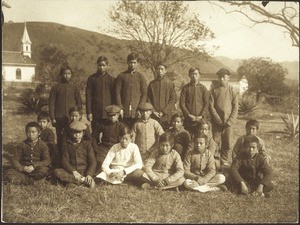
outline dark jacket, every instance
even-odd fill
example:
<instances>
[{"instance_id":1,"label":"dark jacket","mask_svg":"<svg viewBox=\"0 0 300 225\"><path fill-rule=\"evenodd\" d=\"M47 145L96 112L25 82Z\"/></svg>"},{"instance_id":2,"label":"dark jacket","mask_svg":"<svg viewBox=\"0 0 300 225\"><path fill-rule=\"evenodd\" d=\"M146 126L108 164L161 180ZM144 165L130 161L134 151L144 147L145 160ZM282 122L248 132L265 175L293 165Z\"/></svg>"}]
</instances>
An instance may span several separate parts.
<instances>
[{"instance_id":1,"label":"dark jacket","mask_svg":"<svg viewBox=\"0 0 300 225\"><path fill-rule=\"evenodd\" d=\"M206 120L208 116L209 98L209 92L208 92L206 87L203 85L199 83L195 85L191 83L187 83L182 89L180 99L180 107L184 116L185 117L186 117L190 114L196 116L203 116ZM189 119L186 119L185 123L190 123Z\"/></svg>"},{"instance_id":2,"label":"dark jacket","mask_svg":"<svg viewBox=\"0 0 300 225\"><path fill-rule=\"evenodd\" d=\"M105 75L100 75L99 73L95 73L90 76L89 77L87 81L86 92L86 111L87 115L92 113L94 118L97 119L107 118L107 114L105 110L106 106L114 104L114 80L116 79L107 73L103 74Z\"/></svg>"},{"instance_id":3,"label":"dark jacket","mask_svg":"<svg viewBox=\"0 0 300 225\"><path fill-rule=\"evenodd\" d=\"M64 119L69 118L69 109L76 106L80 108L81 110L82 106L82 101L79 88L74 85L74 84L66 82L62 82L52 86L49 97L49 110L50 118L53 119Z\"/></svg>"},{"instance_id":4,"label":"dark jacket","mask_svg":"<svg viewBox=\"0 0 300 225\"><path fill-rule=\"evenodd\" d=\"M19 171L23 171L23 167L26 166L32 165L35 167L45 167L49 165L50 163L50 156L47 144L41 140L38 140L35 145L31 145L33 144L27 139L26 140L22 142L18 148L16 148L14 154L12 158L12 164L15 169Z\"/></svg>"},{"instance_id":5,"label":"dark jacket","mask_svg":"<svg viewBox=\"0 0 300 225\"><path fill-rule=\"evenodd\" d=\"M85 176L87 175L94 176L96 168L96 161L94 151L89 141L82 141L78 144L75 145L69 140L63 144L62 151L63 151L62 158L62 165L64 169L68 172L72 174L73 171L78 171L81 175Z\"/></svg>"},{"instance_id":6,"label":"dark jacket","mask_svg":"<svg viewBox=\"0 0 300 225\"><path fill-rule=\"evenodd\" d=\"M138 72L134 72L134 74L132 74L128 71L126 71L118 75L115 81L115 88L116 104L123 108L124 112L124 117L127 118L135 118L137 109L140 103L146 102L147 90L147 84L145 79L142 74ZM130 109L131 106L131 111Z\"/></svg>"},{"instance_id":7,"label":"dark jacket","mask_svg":"<svg viewBox=\"0 0 300 225\"><path fill-rule=\"evenodd\" d=\"M45 142L47 144L51 144L51 145L55 144L55 136L53 131L48 127L46 128L45 129L41 131L40 136L39 136L41 140Z\"/></svg>"},{"instance_id":8,"label":"dark jacket","mask_svg":"<svg viewBox=\"0 0 300 225\"><path fill-rule=\"evenodd\" d=\"M117 121L114 123L107 119L108 120L104 120L102 124L99 125L97 129L97 133L102 133L101 143L106 146L108 147L112 147L114 144L119 143L119 139L121 130L126 126L123 122ZM100 141L98 137L96 137L98 142Z\"/></svg>"},{"instance_id":9,"label":"dark jacket","mask_svg":"<svg viewBox=\"0 0 300 225\"><path fill-rule=\"evenodd\" d=\"M174 109L176 101L177 101L177 97L175 89L173 82L166 77L165 76L161 79L156 79L150 82L148 87L147 96L147 101L151 103L154 107L154 111L159 112L163 112L165 115L159 120L164 121L170 121L171 119L172 113Z\"/></svg>"},{"instance_id":10,"label":"dark jacket","mask_svg":"<svg viewBox=\"0 0 300 225\"><path fill-rule=\"evenodd\" d=\"M187 150L190 144L191 140L190 134L182 127L178 132L173 128L169 128L171 129L167 130L167 133L171 134L174 138L174 145L179 144L183 147L185 153Z\"/></svg>"},{"instance_id":11,"label":"dark jacket","mask_svg":"<svg viewBox=\"0 0 300 225\"><path fill-rule=\"evenodd\" d=\"M247 183L254 181L259 178L259 173L263 173L263 177L260 183L264 185L268 185L271 181L272 177L272 169L267 161L267 160L264 155L258 153L251 159L249 159L243 158L239 156L235 158L230 168L230 172L234 181L239 182L243 181Z\"/></svg>"}]
</instances>

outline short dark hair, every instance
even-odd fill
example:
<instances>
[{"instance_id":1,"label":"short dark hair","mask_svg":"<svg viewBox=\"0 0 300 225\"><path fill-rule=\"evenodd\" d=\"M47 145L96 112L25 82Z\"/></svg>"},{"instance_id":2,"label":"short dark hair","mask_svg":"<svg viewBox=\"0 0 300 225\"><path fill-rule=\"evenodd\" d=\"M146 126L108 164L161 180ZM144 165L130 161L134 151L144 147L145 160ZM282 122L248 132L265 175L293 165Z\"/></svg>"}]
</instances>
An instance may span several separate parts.
<instances>
[{"instance_id":1,"label":"short dark hair","mask_svg":"<svg viewBox=\"0 0 300 225\"><path fill-rule=\"evenodd\" d=\"M200 130L201 126L206 124L206 126L207 124L210 130L211 125L210 124L207 120L203 119L199 122L199 123L196 130L196 135L198 135L199 134L200 136Z\"/></svg>"},{"instance_id":2,"label":"short dark hair","mask_svg":"<svg viewBox=\"0 0 300 225\"><path fill-rule=\"evenodd\" d=\"M61 75L59 76L62 76L66 70L70 70L71 74L73 74L73 72L70 66L68 65L64 65L62 66L61 66L59 74Z\"/></svg>"},{"instance_id":3,"label":"short dark hair","mask_svg":"<svg viewBox=\"0 0 300 225\"><path fill-rule=\"evenodd\" d=\"M222 68L218 71L217 71L216 75L220 76L229 75L230 77L230 71L228 69Z\"/></svg>"},{"instance_id":4,"label":"short dark hair","mask_svg":"<svg viewBox=\"0 0 300 225\"><path fill-rule=\"evenodd\" d=\"M158 62L156 66L157 69L158 66L162 66L166 69L167 69L167 65L165 63L159 62Z\"/></svg>"},{"instance_id":5,"label":"short dark hair","mask_svg":"<svg viewBox=\"0 0 300 225\"><path fill-rule=\"evenodd\" d=\"M73 112L78 111L80 115L82 115L82 111L81 107L75 106L73 108L72 106L69 110L69 115Z\"/></svg>"},{"instance_id":6,"label":"short dark hair","mask_svg":"<svg viewBox=\"0 0 300 225\"><path fill-rule=\"evenodd\" d=\"M251 126L255 126L258 130L259 128L259 122L258 121L254 119L251 119L247 121L246 124L246 128Z\"/></svg>"},{"instance_id":7,"label":"short dark hair","mask_svg":"<svg viewBox=\"0 0 300 225\"><path fill-rule=\"evenodd\" d=\"M27 123L25 127L25 131L27 132L30 127L36 127L39 132L41 131L41 128L38 122L32 121L34 122L31 122Z\"/></svg>"},{"instance_id":8,"label":"short dark hair","mask_svg":"<svg viewBox=\"0 0 300 225\"><path fill-rule=\"evenodd\" d=\"M101 61L105 61L105 62L108 66L108 60L105 56L101 56L97 59L97 63L98 65Z\"/></svg>"},{"instance_id":9,"label":"short dark hair","mask_svg":"<svg viewBox=\"0 0 300 225\"><path fill-rule=\"evenodd\" d=\"M130 134L131 137L132 135L131 129L127 126L125 126L121 128L120 131L119 136L122 137L125 135Z\"/></svg>"},{"instance_id":10,"label":"short dark hair","mask_svg":"<svg viewBox=\"0 0 300 225\"><path fill-rule=\"evenodd\" d=\"M47 119L48 123L50 120L50 116L48 112L46 111L42 111L38 114L37 119L38 121L42 119Z\"/></svg>"},{"instance_id":11,"label":"short dark hair","mask_svg":"<svg viewBox=\"0 0 300 225\"><path fill-rule=\"evenodd\" d=\"M206 146L208 142L208 136L204 134L197 133L194 138L194 143L196 139L200 138L204 138L205 140Z\"/></svg>"},{"instance_id":12,"label":"short dark hair","mask_svg":"<svg viewBox=\"0 0 300 225\"><path fill-rule=\"evenodd\" d=\"M182 122L184 122L184 118L183 114L178 112L179 113L174 113L176 114L172 115L171 120L171 123L176 117L177 119L177 117L181 119Z\"/></svg>"},{"instance_id":13,"label":"short dark hair","mask_svg":"<svg viewBox=\"0 0 300 225\"><path fill-rule=\"evenodd\" d=\"M159 143L166 142L170 143L170 144L173 148L174 144L174 139L173 135L172 135L169 133L163 133L159 138Z\"/></svg>"},{"instance_id":14,"label":"short dark hair","mask_svg":"<svg viewBox=\"0 0 300 225\"><path fill-rule=\"evenodd\" d=\"M139 58L137 53L130 53L127 57L127 62L129 62L131 60L138 60L138 58Z\"/></svg>"},{"instance_id":15,"label":"short dark hair","mask_svg":"<svg viewBox=\"0 0 300 225\"><path fill-rule=\"evenodd\" d=\"M193 72L198 71L201 76L201 72L199 68L197 67L191 67L189 70L189 74L190 76Z\"/></svg>"},{"instance_id":16,"label":"short dark hair","mask_svg":"<svg viewBox=\"0 0 300 225\"><path fill-rule=\"evenodd\" d=\"M259 138L258 140L257 136L253 135L248 135L244 138L243 145L244 148L247 147L248 144L254 142L258 145L259 143Z\"/></svg>"}]
</instances>

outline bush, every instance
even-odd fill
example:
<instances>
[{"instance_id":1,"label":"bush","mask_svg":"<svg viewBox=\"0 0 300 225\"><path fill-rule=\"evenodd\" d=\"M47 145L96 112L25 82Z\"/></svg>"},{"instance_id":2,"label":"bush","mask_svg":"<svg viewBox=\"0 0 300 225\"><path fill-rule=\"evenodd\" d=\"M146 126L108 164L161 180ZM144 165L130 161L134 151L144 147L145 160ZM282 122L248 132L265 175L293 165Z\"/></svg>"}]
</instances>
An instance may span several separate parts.
<instances>
[{"instance_id":1,"label":"bush","mask_svg":"<svg viewBox=\"0 0 300 225\"><path fill-rule=\"evenodd\" d=\"M295 118L293 112L290 114L286 114L286 116L280 115L286 126L284 131L282 132L288 134L292 139L296 138L299 134L299 116L296 117L298 118Z\"/></svg>"},{"instance_id":2,"label":"bush","mask_svg":"<svg viewBox=\"0 0 300 225\"><path fill-rule=\"evenodd\" d=\"M241 100L240 98L239 105L239 109L238 111L240 115L245 115L253 112L258 109L258 107L255 101L247 99L242 98Z\"/></svg>"},{"instance_id":3,"label":"bush","mask_svg":"<svg viewBox=\"0 0 300 225\"><path fill-rule=\"evenodd\" d=\"M24 113L31 114L29 113L34 113L38 114L42 109L42 108L48 104L48 100L45 97L46 87L46 83L44 82L39 84L34 88L28 88L23 91L18 101L23 104L23 108L22 106L19 110L19 112Z\"/></svg>"}]
</instances>

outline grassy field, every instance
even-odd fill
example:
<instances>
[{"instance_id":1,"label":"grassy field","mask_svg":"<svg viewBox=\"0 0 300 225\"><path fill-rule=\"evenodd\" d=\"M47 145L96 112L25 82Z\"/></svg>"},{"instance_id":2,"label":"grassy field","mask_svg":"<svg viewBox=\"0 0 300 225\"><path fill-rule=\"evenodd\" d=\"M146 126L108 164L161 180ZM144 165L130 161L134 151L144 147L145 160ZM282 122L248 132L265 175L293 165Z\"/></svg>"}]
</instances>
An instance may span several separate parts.
<instances>
[{"instance_id":1,"label":"grassy field","mask_svg":"<svg viewBox=\"0 0 300 225\"><path fill-rule=\"evenodd\" d=\"M40 181L31 186L16 186L8 184L2 185L2 221L9 222L99 222L103 223L114 222L143 223L141 222L176 223L254 223L297 222L299 217L298 211L299 187L299 141L289 139L272 131L280 131L284 129L284 125L281 120L278 113L271 113L270 109L262 109L257 112L255 117L262 123L258 132L260 137L264 139L272 159L275 187L270 198L246 196L238 196L228 192L220 192L203 194L184 190L179 192L173 191L143 190L136 187L124 185L119 186L105 185L98 185L94 190L83 187L78 187L72 190L68 190L63 187L50 184L46 181ZM4 164L8 163L7 159L16 142L25 139L24 127L26 123L35 119L36 115L24 115L14 114L10 107L8 111L4 110L3 115L2 131L3 151L2 156ZM234 128L233 141L245 132L244 128L247 117L239 118Z\"/></svg>"}]
</instances>

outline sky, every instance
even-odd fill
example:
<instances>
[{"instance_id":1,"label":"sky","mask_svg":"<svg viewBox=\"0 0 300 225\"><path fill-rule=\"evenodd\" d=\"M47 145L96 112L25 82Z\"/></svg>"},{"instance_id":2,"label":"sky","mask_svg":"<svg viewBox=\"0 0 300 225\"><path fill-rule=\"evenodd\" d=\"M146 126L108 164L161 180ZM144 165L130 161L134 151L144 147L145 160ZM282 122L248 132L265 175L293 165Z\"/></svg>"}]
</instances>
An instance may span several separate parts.
<instances>
[{"instance_id":1,"label":"sky","mask_svg":"<svg viewBox=\"0 0 300 225\"><path fill-rule=\"evenodd\" d=\"M262 24L251 27L251 23L241 15L234 13L230 14L226 14L223 9L216 6L212 6L208 1L193 1L185 3L189 5L189 14L198 13L201 19L215 34L216 38L207 42L207 46L220 46L213 55L229 57L233 59L245 59L253 57L268 57L277 62L288 61L299 61L299 47L293 47L290 38L285 34L281 28L267 24ZM108 11L112 5L116 5L116 1L90 0L6 0L4 1L12 7L10 8L2 8L5 18L5 22L11 21L16 22L34 21L53 22L97 32L101 33L112 25L108 17ZM224 5L227 9L231 9L224 3L219 3ZM298 10L299 4L295 3ZM269 4L275 4L274 2L270 2Z\"/></svg>"}]
</instances>

